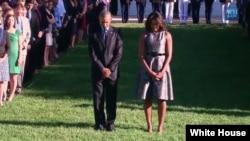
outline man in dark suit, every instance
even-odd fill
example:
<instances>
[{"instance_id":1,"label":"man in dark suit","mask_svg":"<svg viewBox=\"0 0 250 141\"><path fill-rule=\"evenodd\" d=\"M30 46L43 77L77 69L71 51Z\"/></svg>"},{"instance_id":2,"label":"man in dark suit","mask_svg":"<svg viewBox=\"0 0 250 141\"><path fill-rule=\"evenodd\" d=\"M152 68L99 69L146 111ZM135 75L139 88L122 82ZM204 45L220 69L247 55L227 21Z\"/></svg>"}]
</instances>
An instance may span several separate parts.
<instances>
[{"instance_id":1,"label":"man in dark suit","mask_svg":"<svg viewBox=\"0 0 250 141\"><path fill-rule=\"evenodd\" d=\"M153 12L157 12L161 13L161 1L163 0L150 0L152 6L152 10Z\"/></svg>"},{"instance_id":2,"label":"man in dark suit","mask_svg":"<svg viewBox=\"0 0 250 141\"><path fill-rule=\"evenodd\" d=\"M244 29L246 26L246 21L244 20L246 20L245 16L246 12L245 13L246 9L246 6L245 8L247 0L236 0L236 4L238 11L238 24L242 26Z\"/></svg>"},{"instance_id":3,"label":"man in dark suit","mask_svg":"<svg viewBox=\"0 0 250 141\"><path fill-rule=\"evenodd\" d=\"M200 8L201 2L204 0L191 0L191 4L192 14L193 24L198 24L199 23L200 13Z\"/></svg>"},{"instance_id":4,"label":"man in dark suit","mask_svg":"<svg viewBox=\"0 0 250 141\"><path fill-rule=\"evenodd\" d=\"M143 23L145 10L146 4L146 0L135 0L136 2L137 15L138 23Z\"/></svg>"},{"instance_id":5,"label":"man in dark suit","mask_svg":"<svg viewBox=\"0 0 250 141\"><path fill-rule=\"evenodd\" d=\"M206 22L207 24L211 24L211 17L213 4L214 0L204 0L205 2L205 12Z\"/></svg>"},{"instance_id":6,"label":"man in dark suit","mask_svg":"<svg viewBox=\"0 0 250 141\"><path fill-rule=\"evenodd\" d=\"M99 18L98 20L99 14L104 8L102 5L102 4L99 3L98 0L90 0L88 4L88 7L91 8L91 9L88 14L88 21L89 23L88 28L88 32L89 34L93 32L96 32L99 28L100 24L99 26Z\"/></svg>"},{"instance_id":7,"label":"man in dark suit","mask_svg":"<svg viewBox=\"0 0 250 141\"><path fill-rule=\"evenodd\" d=\"M117 90L119 74L119 63L122 57L123 49L123 42L120 30L117 29L110 25L112 19L110 11L102 10L99 15L99 21L100 25L99 30L95 31L89 35L89 45L88 43L89 50L89 54L92 62L91 65L91 73L93 93L94 116L95 118L95 130L103 130L106 128L107 131L112 131L114 130L116 115ZM106 99L106 116L104 110L105 101Z\"/></svg>"},{"instance_id":8,"label":"man in dark suit","mask_svg":"<svg viewBox=\"0 0 250 141\"><path fill-rule=\"evenodd\" d=\"M121 11L122 19L122 23L127 23L129 18L129 9L131 0L120 0Z\"/></svg>"},{"instance_id":9,"label":"man in dark suit","mask_svg":"<svg viewBox=\"0 0 250 141\"><path fill-rule=\"evenodd\" d=\"M246 16L245 14L246 18L246 21L247 35L248 40L250 40L250 0L245 0L245 12Z\"/></svg>"},{"instance_id":10,"label":"man in dark suit","mask_svg":"<svg viewBox=\"0 0 250 141\"><path fill-rule=\"evenodd\" d=\"M39 61L38 55L39 53L39 47L37 43L37 42L42 36L42 31L40 27L40 25L39 18L37 14L33 8L34 4L34 0L26 0L25 6L27 10L27 12L26 16L29 20L30 24L31 33L29 45L30 47L28 50L27 58L26 63L28 64L26 67L25 75L24 80L28 80L32 78L33 74L35 71L35 70L39 68L39 66L37 66Z\"/></svg>"}]
</instances>

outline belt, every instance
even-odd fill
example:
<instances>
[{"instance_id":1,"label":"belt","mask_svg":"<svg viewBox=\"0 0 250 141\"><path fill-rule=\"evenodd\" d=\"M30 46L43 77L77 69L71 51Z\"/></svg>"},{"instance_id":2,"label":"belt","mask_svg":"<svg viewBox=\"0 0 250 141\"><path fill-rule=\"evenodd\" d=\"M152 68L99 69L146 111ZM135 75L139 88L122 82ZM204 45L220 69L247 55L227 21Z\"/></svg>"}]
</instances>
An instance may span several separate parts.
<instances>
[{"instance_id":1,"label":"belt","mask_svg":"<svg viewBox=\"0 0 250 141\"><path fill-rule=\"evenodd\" d=\"M151 52L146 54L149 55L153 57L159 56L163 56L167 54L165 53L159 53L155 52Z\"/></svg>"}]
</instances>

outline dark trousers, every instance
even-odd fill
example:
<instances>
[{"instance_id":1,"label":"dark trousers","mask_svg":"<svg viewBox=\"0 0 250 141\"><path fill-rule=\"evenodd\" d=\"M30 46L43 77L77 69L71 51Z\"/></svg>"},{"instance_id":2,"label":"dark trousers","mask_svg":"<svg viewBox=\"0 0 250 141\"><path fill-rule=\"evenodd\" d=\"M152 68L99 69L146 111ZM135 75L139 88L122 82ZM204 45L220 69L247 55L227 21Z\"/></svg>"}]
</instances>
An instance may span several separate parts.
<instances>
[{"instance_id":1,"label":"dark trousers","mask_svg":"<svg viewBox=\"0 0 250 141\"><path fill-rule=\"evenodd\" d=\"M38 41L38 65L37 63L38 69L42 69L44 64L44 53L46 42L46 34L43 34L42 39L41 37Z\"/></svg>"},{"instance_id":2,"label":"dark trousers","mask_svg":"<svg viewBox=\"0 0 250 141\"><path fill-rule=\"evenodd\" d=\"M137 13L138 23L143 23L145 10L146 3L144 2L136 2Z\"/></svg>"},{"instance_id":3,"label":"dark trousers","mask_svg":"<svg viewBox=\"0 0 250 141\"><path fill-rule=\"evenodd\" d=\"M39 68L39 48L38 41L40 39L37 39L37 40L32 42L31 45L31 49L29 50L28 51L26 59L25 72L24 77L24 81L30 80L32 78L33 74L37 68L38 70Z\"/></svg>"},{"instance_id":4,"label":"dark trousers","mask_svg":"<svg viewBox=\"0 0 250 141\"><path fill-rule=\"evenodd\" d=\"M127 3L123 4L121 4L121 11L122 19L122 23L127 23L128 22L129 14L129 4Z\"/></svg>"},{"instance_id":5,"label":"dark trousers","mask_svg":"<svg viewBox=\"0 0 250 141\"><path fill-rule=\"evenodd\" d=\"M206 23L209 24L211 23L211 19L212 7L214 0L205 0L205 11Z\"/></svg>"},{"instance_id":6,"label":"dark trousers","mask_svg":"<svg viewBox=\"0 0 250 141\"><path fill-rule=\"evenodd\" d=\"M152 8L153 12L157 12L161 13L161 3L152 3Z\"/></svg>"},{"instance_id":7,"label":"dark trousers","mask_svg":"<svg viewBox=\"0 0 250 141\"><path fill-rule=\"evenodd\" d=\"M165 6L165 2L162 2L161 5L161 12L163 13L161 13L164 18L165 16L166 10Z\"/></svg>"},{"instance_id":8,"label":"dark trousers","mask_svg":"<svg viewBox=\"0 0 250 141\"><path fill-rule=\"evenodd\" d=\"M192 6L190 2L188 5L188 16L190 16L192 11ZM178 7L177 8L178 10Z\"/></svg>"},{"instance_id":9,"label":"dark trousers","mask_svg":"<svg viewBox=\"0 0 250 141\"><path fill-rule=\"evenodd\" d=\"M246 16L247 30L247 35L250 40L250 2L247 2L246 7Z\"/></svg>"},{"instance_id":10,"label":"dark trousers","mask_svg":"<svg viewBox=\"0 0 250 141\"><path fill-rule=\"evenodd\" d=\"M244 9L242 7L238 7L238 24L241 25L242 25L243 29L245 27L244 14Z\"/></svg>"},{"instance_id":11,"label":"dark trousers","mask_svg":"<svg viewBox=\"0 0 250 141\"><path fill-rule=\"evenodd\" d=\"M109 79L104 79L106 80L93 80L92 84L93 88L93 101L94 109L95 125L98 126L102 125L104 126L107 124L114 124L116 116L116 112L117 104L116 106L117 96L117 80L115 81L113 81ZM106 102L106 110L107 120L106 118L104 110L105 104L105 100Z\"/></svg>"},{"instance_id":12,"label":"dark trousers","mask_svg":"<svg viewBox=\"0 0 250 141\"><path fill-rule=\"evenodd\" d=\"M195 2L191 2L192 14L193 23L195 24L199 23L199 19L200 13L199 15L200 10L200 6L201 2L199 1L193 1Z\"/></svg>"},{"instance_id":13,"label":"dark trousers","mask_svg":"<svg viewBox=\"0 0 250 141\"><path fill-rule=\"evenodd\" d=\"M117 15L118 3L118 1L116 0L111 0L110 6L110 10L112 14L113 15Z\"/></svg>"},{"instance_id":14,"label":"dark trousers","mask_svg":"<svg viewBox=\"0 0 250 141\"><path fill-rule=\"evenodd\" d=\"M66 52L69 48L69 45L68 47L70 40L69 41L70 37L68 33L70 32L68 27L62 27L59 31L59 36L57 38L58 49L57 50L58 53Z\"/></svg>"}]
</instances>

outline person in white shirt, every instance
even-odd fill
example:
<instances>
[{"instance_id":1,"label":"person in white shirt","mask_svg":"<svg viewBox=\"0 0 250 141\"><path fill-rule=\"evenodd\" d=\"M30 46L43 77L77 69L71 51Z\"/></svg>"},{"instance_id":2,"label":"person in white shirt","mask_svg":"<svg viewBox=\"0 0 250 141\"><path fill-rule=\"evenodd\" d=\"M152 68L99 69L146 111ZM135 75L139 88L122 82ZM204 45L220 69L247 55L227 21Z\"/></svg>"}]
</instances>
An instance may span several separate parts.
<instances>
[{"instance_id":1,"label":"person in white shirt","mask_svg":"<svg viewBox=\"0 0 250 141\"><path fill-rule=\"evenodd\" d=\"M231 3L232 2L234 1L232 0L220 0L221 6L221 16L222 24L229 24L229 20L226 19L226 13L227 7L228 9Z\"/></svg>"},{"instance_id":2,"label":"person in white shirt","mask_svg":"<svg viewBox=\"0 0 250 141\"><path fill-rule=\"evenodd\" d=\"M188 5L190 1L191 0L179 0L178 3L179 16L180 24L186 24L188 16Z\"/></svg>"},{"instance_id":3,"label":"person in white shirt","mask_svg":"<svg viewBox=\"0 0 250 141\"><path fill-rule=\"evenodd\" d=\"M164 3L163 3L165 6L165 15L166 23L168 24L172 24L173 20L173 16L174 6L174 2L175 4L176 0L164 0Z\"/></svg>"},{"instance_id":4,"label":"person in white shirt","mask_svg":"<svg viewBox=\"0 0 250 141\"><path fill-rule=\"evenodd\" d=\"M22 47L23 45L21 52L22 58L20 66L21 70L21 72L19 76L18 74L17 81L17 85L16 92L17 94L21 94L22 89L22 85L24 76L25 67L27 52L28 47L29 49L29 44L31 36L31 33L29 19L23 15L26 10L24 6L21 4L17 4L15 7L14 11L16 19L16 28L20 30L22 33Z\"/></svg>"}]
</instances>

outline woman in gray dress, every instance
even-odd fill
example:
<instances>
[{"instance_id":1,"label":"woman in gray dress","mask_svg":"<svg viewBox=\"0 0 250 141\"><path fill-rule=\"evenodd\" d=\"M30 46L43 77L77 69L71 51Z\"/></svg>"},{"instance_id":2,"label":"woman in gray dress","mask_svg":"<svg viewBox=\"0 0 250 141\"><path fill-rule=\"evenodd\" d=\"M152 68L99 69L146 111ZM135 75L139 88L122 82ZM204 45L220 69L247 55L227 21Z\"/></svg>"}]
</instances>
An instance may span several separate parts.
<instances>
[{"instance_id":1,"label":"woman in gray dress","mask_svg":"<svg viewBox=\"0 0 250 141\"><path fill-rule=\"evenodd\" d=\"M152 133L152 100L157 98L158 102L158 133L163 133L163 126L166 113L167 109L167 105L166 100L173 100L172 80L170 70L170 64L172 56L172 37L170 33L166 29L165 23L160 13L158 12L152 12L147 18L145 25L146 33L143 34L140 39L139 52L139 57L141 64L136 91L137 96L144 101L144 109L146 118L147 126L147 131Z\"/></svg>"},{"instance_id":2,"label":"woman in gray dress","mask_svg":"<svg viewBox=\"0 0 250 141\"><path fill-rule=\"evenodd\" d=\"M9 69L8 55L9 51L9 39L7 35L8 35L6 31L4 29L3 24L3 20L2 16L0 16L0 106L3 106L3 102L7 96L7 94L6 94L8 82L10 78ZM1 12L1 7L0 6L0 10ZM0 14L1 15L2 13Z\"/></svg>"}]
</instances>

